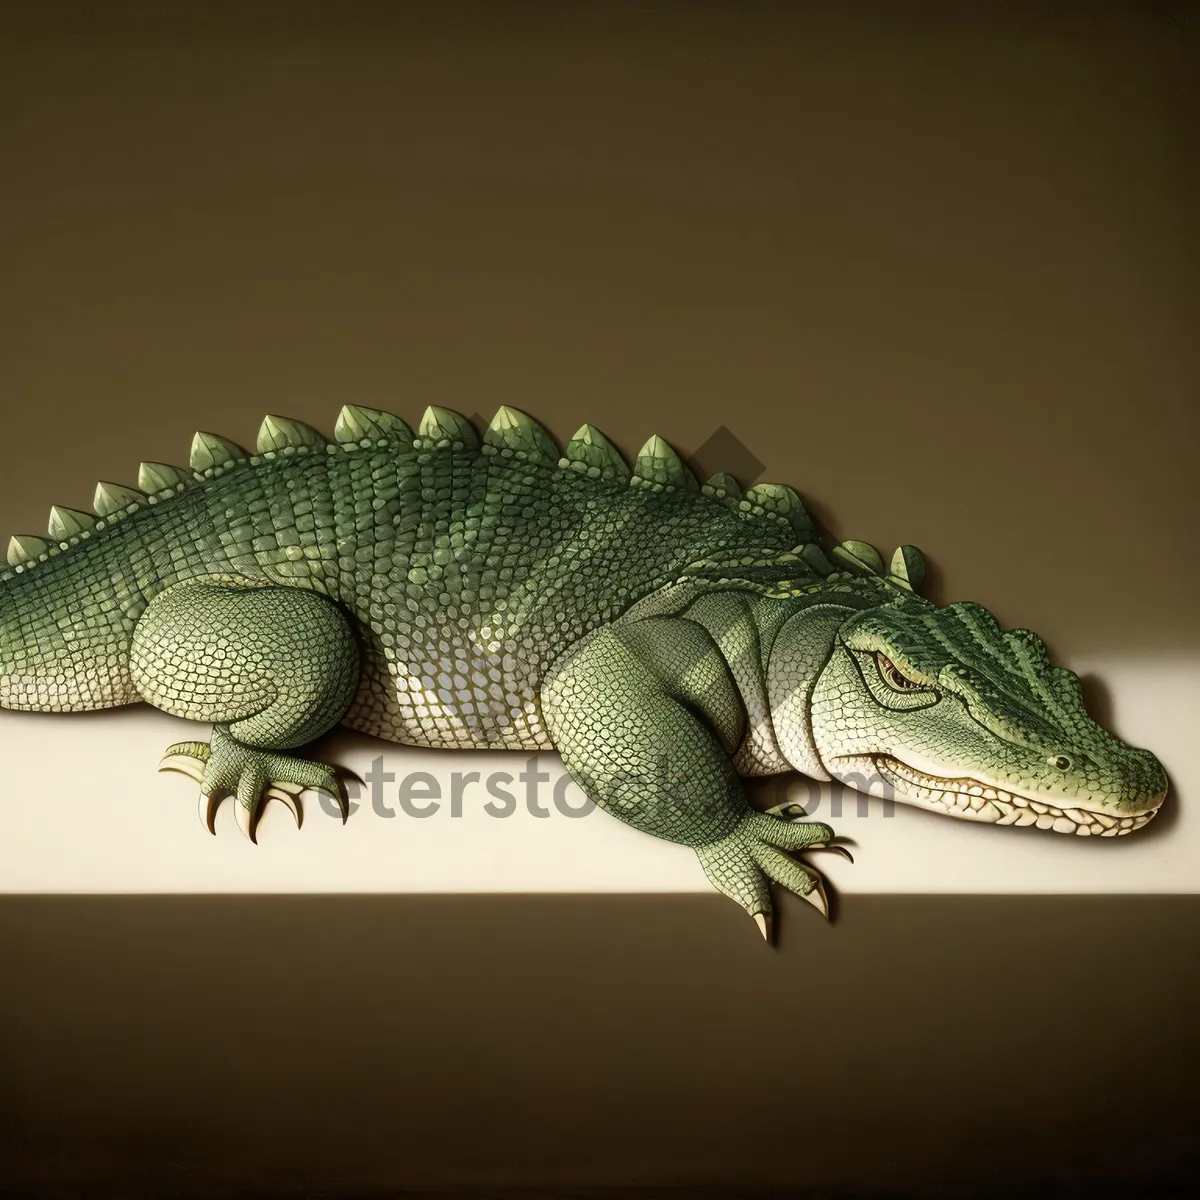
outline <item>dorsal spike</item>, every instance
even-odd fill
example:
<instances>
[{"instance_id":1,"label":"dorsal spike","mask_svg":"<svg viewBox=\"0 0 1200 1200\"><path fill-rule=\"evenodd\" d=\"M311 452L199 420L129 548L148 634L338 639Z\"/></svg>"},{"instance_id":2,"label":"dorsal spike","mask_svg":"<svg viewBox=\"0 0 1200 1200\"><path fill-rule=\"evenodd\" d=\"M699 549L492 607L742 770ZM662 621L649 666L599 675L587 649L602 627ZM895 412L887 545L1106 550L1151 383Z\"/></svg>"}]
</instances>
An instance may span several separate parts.
<instances>
[{"instance_id":1,"label":"dorsal spike","mask_svg":"<svg viewBox=\"0 0 1200 1200\"><path fill-rule=\"evenodd\" d=\"M814 530L812 522L797 493L789 486L763 482L751 488L745 497L753 514L766 513L785 520L798 534L812 534Z\"/></svg>"},{"instance_id":2,"label":"dorsal spike","mask_svg":"<svg viewBox=\"0 0 1200 1200\"><path fill-rule=\"evenodd\" d=\"M638 453L632 482L663 490L697 490L699 485L678 454L659 435L652 435Z\"/></svg>"},{"instance_id":3,"label":"dorsal spike","mask_svg":"<svg viewBox=\"0 0 1200 1200\"><path fill-rule=\"evenodd\" d=\"M1081 683L1077 675L1073 672L1067 669L1059 667L1050 667L1049 676L1058 691L1060 702L1070 709L1086 713L1086 706Z\"/></svg>"},{"instance_id":4,"label":"dorsal spike","mask_svg":"<svg viewBox=\"0 0 1200 1200\"><path fill-rule=\"evenodd\" d=\"M722 473L716 473L710 477L701 489L704 494L735 506L742 500L742 491L736 480L728 474Z\"/></svg>"},{"instance_id":5,"label":"dorsal spike","mask_svg":"<svg viewBox=\"0 0 1200 1200\"><path fill-rule=\"evenodd\" d=\"M884 574L884 564L882 556L876 548L864 542L853 540L846 540L833 548L832 555L835 560L861 573L880 575Z\"/></svg>"},{"instance_id":6,"label":"dorsal spike","mask_svg":"<svg viewBox=\"0 0 1200 1200\"><path fill-rule=\"evenodd\" d=\"M315 429L304 423L272 414L268 414L264 419L258 432L256 446L259 454L276 453L290 449L323 447L328 444L326 438Z\"/></svg>"},{"instance_id":7,"label":"dorsal spike","mask_svg":"<svg viewBox=\"0 0 1200 1200\"><path fill-rule=\"evenodd\" d=\"M801 546L795 551L812 570L819 575L825 576L834 572L835 568L820 546L814 541Z\"/></svg>"},{"instance_id":8,"label":"dorsal spike","mask_svg":"<svg viewBox=\"0 0 1200 1200\"><path fill-rule=\"evenodd\" d=\"M191 468L197 473L243 460L249 457L247 451L236 443L214 434L199 430L194 436L189 459Z\"/></svg>"},{"instance_id":9,"label":"dorsal spike","mask_svg":"<svg viewBox=\"0 0 1200 1200\"><path fill-rule=\"evenodd\" d=\"M484 444L501 451L507 450L524 455L527 459L554 462L559 458L558 448L542 426L527 414L501 404L484 435Z\"/></svg>"},{"instance_id":10,"label":"dorsal spike","mask_svg":"<svg viewBox=\"0 0 1200 1200\"><path fill-rule=\"evenodd\" d=\"M1049 654L1045 645L1039 636L1024 627L1003 631L1002 637L1017 655L1033 665L1037 672L1045 672L1051 669Z\"/></svg>"},{"instance_id":11,"label":"dorsal spike","mask_svg":"<svg viewBox=\"0 0 1200 1200\"><path fill-rule=\"evenodd\" d=\"M335 427L335 440L344 444L384 440L412 443L413 438L412 429L400 418L390 413L354 405L346 405L340 411Z\"/></svg>"},{"instance_id":12,"label":"dorsal spike","mask_svg":"<svg viewBox=\"0 0 1200 1200\"><path fill-rule=\"evenodd\" d=\"M591 478L603 478L626 482L630 477L630 470L622 455L603 433L590 424L583 424L569 443L559 465Z\"/></svg>"},{"instance_id":13,"label":"dorsal spike","mask_svg":"<svg viewBox=\"0 0 1200 1200\"><path fill-rule=\"evenodd\" d=\"M48 523L48 534L55 542L64 542L77 535L89 531L95 524L96 518L87 512L56 505L51 507Z\"/></svg>"},{"instance_id":14,"label":"dorsal spike","mask_svg":"<svg viewBox=\"0 0 1200 1200\"><path fill-rule=\"evenodd\" d=\"M93 508L99 517L108 517L115 513L122 512L132 507L146 504L148 498L141 492L118 484L102 481L96 487L93 503Z\"/></svg>"},{"instance_id":15,"label":"dorsal spike","mask_svg":"<svg viewBox=\"0 0 1200 1200\"><path fill-rule=\"evenodd\" d=\"M10 567L23 566L38 560L40 556L51 549L52 543L34 535L13 535L10 539L7 549L7 561Z\"/></svg>"},{"instance_id":16,"label":"dorsal spike","mask_svg":"<svg viewBox=\"0 0 1200 1200\"><path fill-rule=\"evenodd\" d=\"M910 545L902 545L895 550L890 565L890 576L892 580L913 591L918 591L924 581L926 572L924 556L917 547Z\"/></svg>"},{"instance_id":17,"label":"dorsal spike","mask_svg":"<svg viewBox=\"0 0 1200 1200\"><path fill-rule=\"evenodd\" d=\"M456 412L436 406L429 406L421 418L418 434L423 443L428 443L424 448L451 446L457 448L478 448L479 438L477 432L468 420Z\"/></svg>"},{"instance_id":18,"label":"dorsal spike","mask_svg":"<svg viewBox=\"0 0 1200 1200\"><path fill-rule=\"evenodd\" d=\"M139 465L138 486L141 491L149 495L175 488L182 484L189 484L193 482L191 475L179 468L168 464L153 462L144 462Z\"/></svg>"}]
</instances>

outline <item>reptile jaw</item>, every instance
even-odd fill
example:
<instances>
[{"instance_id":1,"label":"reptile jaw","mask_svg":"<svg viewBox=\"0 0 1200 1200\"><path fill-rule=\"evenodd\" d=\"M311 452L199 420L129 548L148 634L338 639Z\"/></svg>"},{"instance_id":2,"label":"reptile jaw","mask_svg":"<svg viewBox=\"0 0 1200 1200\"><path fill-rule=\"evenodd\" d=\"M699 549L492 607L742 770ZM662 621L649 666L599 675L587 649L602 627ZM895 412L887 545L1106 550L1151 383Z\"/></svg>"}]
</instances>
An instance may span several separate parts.
<instances>
[{"instance_id":1,"label":"reptile jaw","mask_svg":"<svg viewBox=\"0 0 1200 1200\"><path fill-rule=\"evenodd\" d=\"M1144 826L1158 813L1163 797L1157 797L1154 807L1140 814L1121 817L1079 807L1063 807L1031 799L968 777L947 778L920 771L889 755L876 755L874 762L881 775L900 792L904 801L929 810L964 819L1001 825L1033 826L1069 835L1113 837L1126 835Z\"/></svg>"}]
</instances>

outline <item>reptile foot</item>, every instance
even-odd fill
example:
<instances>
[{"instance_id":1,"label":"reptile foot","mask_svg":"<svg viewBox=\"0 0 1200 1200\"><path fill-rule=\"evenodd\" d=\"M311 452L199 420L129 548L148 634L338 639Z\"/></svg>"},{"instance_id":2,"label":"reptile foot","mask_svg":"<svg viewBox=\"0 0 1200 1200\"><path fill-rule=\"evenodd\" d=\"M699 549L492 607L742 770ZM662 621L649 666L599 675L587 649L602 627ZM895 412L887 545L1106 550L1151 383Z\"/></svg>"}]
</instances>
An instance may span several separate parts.
<instances>
[{"instance_id":1,"label":"reptile foot","mask_svg":"<svg viewBox=\"0 0 1200 1200\"><path fill-rule=\"evenodd\" d=\"M215 817L221 802L227 795L235 795L237 820L240 830L255 843L257 826L266 800L278 800L289 808L299 829L304 819L299 794L310 789L326 793L340 807L343 823L348 817L348 805L344 789L334 769L324 764L245 745L237 741L220 726L215 726L210 743L182 742L169 747L159 766L159 771L175 771L186 775L200 784L203 820L210 832L215 834Z\"/></svg>"},{"instance_id":2,"label":"reptile foot","mask_svg":"<svg viewBox=\"0 0 1200 1200\"><path fill-rule=\"evenodd\" d=\"M828 847L835 834L829 826L821 823L785 820L771 813L754 812L744 817L730 835L698 849L698 856L710 881L716 889L737 902L754 917L765 939L770 943L772 936L772 907L770 884L773 880L802 897L827 918L829 911L827 895L821 875L810 867L800 863L784 852Z\"/></svg>"}]
</instances>

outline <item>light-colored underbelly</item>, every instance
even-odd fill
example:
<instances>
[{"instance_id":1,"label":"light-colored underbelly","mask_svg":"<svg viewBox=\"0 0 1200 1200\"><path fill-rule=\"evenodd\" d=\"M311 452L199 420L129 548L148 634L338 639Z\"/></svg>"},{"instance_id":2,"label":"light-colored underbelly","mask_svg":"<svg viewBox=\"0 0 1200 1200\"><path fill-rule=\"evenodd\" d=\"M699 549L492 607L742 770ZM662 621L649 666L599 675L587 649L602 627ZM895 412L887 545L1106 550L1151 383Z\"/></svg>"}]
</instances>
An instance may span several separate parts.
<instances>
[{"instance_id":1,"label":"light-colored underbelly","mask_svg":"<svg viewBox=\"0 0 1200 1200\"><path fill-rule=\"evenodd\" d=\"M399 743L437 748L550 749L555 748L542 718L539 694L532 681L516 681L506 672L500 658L452 666L421 667L416 671L397 661L388 662L385 676L366 678L344 724L359 731Z\"/></svg>"}]
</instances>

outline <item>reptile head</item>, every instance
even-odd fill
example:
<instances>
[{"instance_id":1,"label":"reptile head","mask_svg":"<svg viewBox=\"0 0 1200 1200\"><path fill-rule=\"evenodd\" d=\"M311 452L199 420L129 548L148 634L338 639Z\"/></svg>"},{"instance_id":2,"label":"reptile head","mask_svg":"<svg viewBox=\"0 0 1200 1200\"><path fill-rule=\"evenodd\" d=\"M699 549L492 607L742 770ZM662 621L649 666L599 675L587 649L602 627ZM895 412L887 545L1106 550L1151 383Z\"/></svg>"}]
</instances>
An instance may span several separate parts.
<instances>
[{"instance_id":1,"label":"reptile head","mask_svg":"<svg viewBox=\"0 0 1200 1200\"><path fill-rule=\"evenodd\" d=\"M1002 630L984 607L963 602L940 609L901 603L870 610L842 624L811 699L813 741L828 773L854 786L882 778L898 800L944 814L985 823L1027 825L1079 836L1117 836L1141 827L1155 815L1165 796L1167 782L1162 766L1152 753L1126 745L1088 717L1077 676L1051 664L1042 641L1027 630Z\"/></svg>"}]
</instances>

